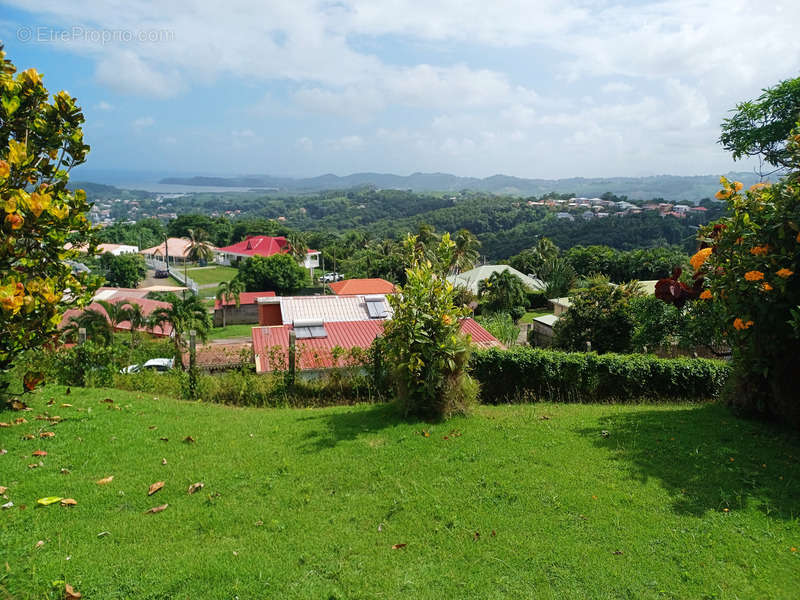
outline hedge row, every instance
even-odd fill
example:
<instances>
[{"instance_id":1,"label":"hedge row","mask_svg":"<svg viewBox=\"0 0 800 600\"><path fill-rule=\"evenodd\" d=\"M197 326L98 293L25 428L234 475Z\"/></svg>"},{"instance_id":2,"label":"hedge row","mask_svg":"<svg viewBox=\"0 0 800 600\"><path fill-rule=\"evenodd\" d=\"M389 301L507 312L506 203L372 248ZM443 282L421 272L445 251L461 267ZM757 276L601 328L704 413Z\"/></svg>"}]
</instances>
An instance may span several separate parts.
<instances>
[{"instance_id":1,"label":"hedge row","mask_svg":"<svg viewBox=\"0 0 800 600\"><path fill-rule=\"evenodd\" d=\"M481 383L481 401L489 404L526 401L587 402L609 401L624 402L650 402L683 400L700 401L715 399L719 396L730 372L729 366L719 361L687 358L663 359L650 355L636 354L630 355L563 352L538 348L517 347L509 350L493 349L473 352L470 365L471 375Z\"/></svg>"}]
</instances>

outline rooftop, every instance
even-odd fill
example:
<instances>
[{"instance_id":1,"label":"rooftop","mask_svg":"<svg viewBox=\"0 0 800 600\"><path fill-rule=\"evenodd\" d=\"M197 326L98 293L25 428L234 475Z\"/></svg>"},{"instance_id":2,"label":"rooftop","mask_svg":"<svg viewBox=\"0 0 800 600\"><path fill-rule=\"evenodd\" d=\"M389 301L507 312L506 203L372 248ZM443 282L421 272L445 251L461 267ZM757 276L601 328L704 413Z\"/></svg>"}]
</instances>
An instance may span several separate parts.
<instances>
[{"instance_id":1,"label":"rooftop","mask_svg":"<svg viewBox=\"0 0 800 600\"><path fill-rule=\"evenodd\" d=\"M376 294L390 294L395 292L395 286L390 282L380 278L370 278L368 279L348 279L333 283L329 286L334 293L338 295L353 295Z\"/></svg>"}]
</instances>

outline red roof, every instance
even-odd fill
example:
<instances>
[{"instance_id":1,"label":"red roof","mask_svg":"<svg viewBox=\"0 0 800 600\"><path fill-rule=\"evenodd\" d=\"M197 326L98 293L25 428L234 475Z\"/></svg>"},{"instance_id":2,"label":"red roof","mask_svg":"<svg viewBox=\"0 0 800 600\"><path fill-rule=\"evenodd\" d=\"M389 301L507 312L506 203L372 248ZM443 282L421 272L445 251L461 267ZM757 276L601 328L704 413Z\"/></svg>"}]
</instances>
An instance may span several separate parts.
<instances>
[{"instance_id":1,"label":"red roof","mask_svg":"<svg viewBox=\"0 0 800 600\"><path fill-rule=\"evenodd\" d=\"M141 306L143 314L148 317L158 308L171 308L171 303L142 298L119 296L115 295L110 302L114 303L121 302L128 304L137 304ZM94 302L84 308L80 309L70 309L65 312L59 325L59 328L64 328L69 322L71 317L79 315L88 309L92 309L107 317L106 313L101 304ZM161 326L156 326L152 331L144 327L137 328L137 331L147 332L157 336L170 336L172 329L171 324L165 323L162 330ZM130 331L131 325L129 321L123 321L116 326L116 331Z\"/></svg>"},{"instance_id":2,"label":"red roof","mask_svg":"<svg viewBox=\"0 0 800 600\"><path fill-rule=\"evenodd\" d=\"M276 295L274 291L265 291L261 292L243 292L239 294L239 306L246 305L256 304L257 298L264 297L273 297ZM223 306L219 299L215 301L214 309L217 310ZM227 300L226 299L225 306L235 306L235 301Z\"/></svg>"},{"instance_id":3,"label":"red roof","mask_svg":"<svg viewBox=\"0 0 800 600\"><path fill-rule=\"evenodd\" d=\"M395 289L394 285L388 281L378 278L372 278L370 279L352 279L344 280L330 284L331 290L337 295L359 295L382 294L394 293Z\"/></svg>"},{"instance_id":4,"label":"red roof","mask_svg":"<svg viewBox=\"0 0 800 600\"><path fill-rule=\"evenodd\" d=\"M244 240L235 244L225 247L218 248L217 252L247 256L261 256L268 257L277 254L284 254L289 252L290 247L286 237L282 236L273 237L260 235L262 236L250 236ZM318 251L309 249L307 253L315 253Z\"/></svg>"},{"instance_id":5,"label":"red roof","mask_svg":"<svg viewBox=\"0 0 800 600\"><path fill-rule=\"evenodd\" d=\"M383 332L384 321L366 321L332 322L324 324L327 336L323 338L296 339L297 355L297 367L302 370L331 368L335 366L343 366L344 357L336 361L332 355L332 350L337 347L347 350L358 347L364 349L369 348L376 337ZM275 362L285 369L287 362L290 325L268 327L256 327L252 328L253 349L256 359L256 369L259 373L271 371ZM501 343L475 321L470 318L461 321L461 331L471 335L473 343L481 347L502 347Z\"/></svg>"}]
</instances>

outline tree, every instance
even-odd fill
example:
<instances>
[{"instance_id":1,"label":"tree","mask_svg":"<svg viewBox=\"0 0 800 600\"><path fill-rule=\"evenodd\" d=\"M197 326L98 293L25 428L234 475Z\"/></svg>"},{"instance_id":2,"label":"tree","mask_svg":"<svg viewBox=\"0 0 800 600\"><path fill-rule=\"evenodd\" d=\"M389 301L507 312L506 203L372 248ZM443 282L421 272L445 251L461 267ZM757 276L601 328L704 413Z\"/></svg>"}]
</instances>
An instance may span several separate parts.
<instances>
[{"instance_id":1,"label":"tree","mask_svg":"<svg viewBox=\"0 0 800 600\"><path fill-rule=\"evenodd\" d=\"M289 254L294 257L296 261L301 262L305 260L308 250L308 236L301 232L292 232L287 237L287 241L289 245Z\"/></svg>"},{"instance_id":2,"label":"tree","mask_svg":"<svg viewBox=\"0 0 800 600\"><path fill-rule=\"evenodd\" d=\"M527 302L525 287L521 280L509 270L505 270L492 273L488 279L479 282L478 295L482 305L490 312L495 312L524 313ZM515 320L522 315L516 314Z\"/></svg>"},{"instance_id":3,"label":"tree","mask_svg":"<svg viewBox=\"0 0 800 600\"><path fill-rule=\"evenodd\" d=\"M209 262L213 257L213 250L211 245L207 240L207 235L205 231L200 229L188 229L188 236L189 243L187 247L186 257L184 261L184 277L188 279L188 261L199 262Z\"/></svg>"},{"instance_id":4,"label":"tree","mask_svg":"<svg viewBox=\"0 0 800 600\"><path fill-rule=\"evenodd\" d=\"M554 345L565 350L582 351L586 349L586 342L591 342L591 348L599 353L610 352L627 352L631 350L634 322L629 305L630 291L622 286L612 286L605 284L579 290L571 299L571 307L559 318L554 327Z\"/></svg>"},{"instance_id":5,"label":"tree","mask_svg":"<svg viewBox=\"0 0 800 600\"><path fill-rule=\"evenodd\" d=\"M147 318L142 309L141 305L137 303L129 303L126 307L126 320L130 322L131 344L132 348L135 344L137 331L142 328L147 326L148 322Z\"/></svg>"},{"instance_id":6,"label":"tree","mask_svg":"<svg viewBox=\"0 0 800 600\"><path fill-rule=\"evenodd\" d=\"M21 353L55 340L59 335L57 326L66 308L85 304L99 283L97 279L84 274L73 274L71 267L63 260L78 257L77 251L64 251L65 243L86 247L93 254L96 243L86 213L90 210L83 190L70 191L67 187L70 169L84 162L90 147L83 142L82 125L84 117L74 98L62 90L50 100L39 73L32 68L13 76L16 71L0 44L0 87L2 94L0 105L0 209L2 234L0 238L0 396L9 391L8 373ZM22 378L26 388L34 388L38 376L27 374Z\"/></svg>"},{"instance_id":7,"label":"tree","mask_svg":"<svg viewBox=\"0 0 800 600\"><path fill-rule=\"evenodd\" d=\"M477 386L466 372L470 346L470 339L460 334L459 319L466 314L464 309L455 306L453 285L446 280L447 268L451 263L454 244L447 233L432 253L434 261L428 260L426 250L415 236L408 236L405 245L411 258L406 274L406 284L398 288L398 293L388 297L394 312L393 318L385 322L384 342L389 364L393 364L398 400L404 414L428 418L439 418L465 412L477 396Z\"/></svg>"},{"instance_id":8,"label":"tree","mask_svg":"<svg viewBox=\"0 0 800 600\"><path fill-rule=\"evenodd\" d=\"M106 317L111 327L112 331L117 329L120 323L129 320L129 311L127 307L127 301L121 300L115 302L111 302L101 299L96 302L102 307L106 314Z\"/></svg>"},{"instance_id":9,"label":"tree","mask_svg":"<svg viewBox=\"0 0 800 600\"><path fill-rule=\"evenodd\" d=\"M147 271L144 259L140 254L128 253L116 256L110 253L104 253L100 259L100 265L104 269L106 281L112 286L131 288L135 288L145 278Z\"/></svg>"},{"instance_id":10,"label":"tree","mask_svg":"<svg viewBox=\"0 0 800 600\"><path fill-rule=\"evenodd\" d=\"M466 229L461 228L456 234L454 240L454 250L452 256L452 263L449 270L451 275L457 274L463 271L467 271L473 268L479 256L478 249L482 245L476 236Z\"/></svg>"},{"instance_id":11,"label":"tree","mask_svg":"<svg viewBox=\"0 0 800 600\"><path fill-rule=\"evenodd\" d=\"M724 148L732 153L735 160L744 157L756 157L780 170L790 168L793 164L791 154L785 143L800 116L800 77L792 79L785 80L774 86L763 90L763 94L754 100L746 101L737 105L733 116L724 120L721 127L722 131L719 142Z\"/></svg>"},{"instance_id":12,"label":"tree","mask_svg":"<svg viewBox=\"0 0 800 600\"><path fill-rule=\"evenodd\" d=\"M163 331L165 325L169 324L172 329L171 335L175 352L175 362L183 367L182 354L187 347L189 331L195 330L202 341L206 341L211 324L211 318L202 301L196 296L191 294L184 298L180 298L170 293L166 300L172 305L168 307L159 307L152 312L150 318L150 328L160 327Z\"/></svg>"},{"instance_id":13,"label":"tree","mask_svg":"<svg viewBox=\"0 0 800 600\"><path fill-rule=\"evenodd\" d=\"M244 290L244 286L239 279L235 278L228 282L220 282L217 289L216 300L220 301L222 308L223 323L222 328L226 327L226 318L227 304L234 302L237 309L240 307L240 295Z\"/></svg>"},{"instance_id":14,"label":"tree","mask_svg":"<svg viewBox=\"0 0 800 600\"><path fill-rule=\"evenodd\" d=\"M279 295L285 295L295 292L305 284L307 276L305 270L299 266L292 256L284 254L278 254L268 257L256 256L247 259L240 267L238 277L244 285L246 291L274 291Z\"/></svg>"},{"instance_id":15,"label":"tree","mask_svg":"<svg viewBox=\"0 0 800 600\"><path fill-rule=\"evenodd\" d=\"M89 308L83 311L78 315L72 316L66 326L61 333L63 338L74 342L78 341L80 327L85 329L87 339L99 343L106 345L111 345L113 341L113 329L105 314L97 310Z\"/></svg>"},{"instance_id":16,"label":"tree","mask_svg":"<svg viewBox=\"0 0 800 600\"><path fill-rule=\"evenodd\" d=\"M543 274L546 264L558 257L560 250L549 238L544 237L539 239L535 247L524 250L509 260L510 265L516 269L526 274L530 274L543 279Z\"/></svg>"},{"instance_id":17,"label":"tree","mask_svg":"<svg viewBox=\"0 0 800 600\"><path fill-rule=\"evenodd\" d=\"M539 273L546 286L544 292L546 298L557 298L567 296L576 283L577 277L575 270L565 258L556 256L547 260L540 268Z\"/></svg>"}]
</instances>

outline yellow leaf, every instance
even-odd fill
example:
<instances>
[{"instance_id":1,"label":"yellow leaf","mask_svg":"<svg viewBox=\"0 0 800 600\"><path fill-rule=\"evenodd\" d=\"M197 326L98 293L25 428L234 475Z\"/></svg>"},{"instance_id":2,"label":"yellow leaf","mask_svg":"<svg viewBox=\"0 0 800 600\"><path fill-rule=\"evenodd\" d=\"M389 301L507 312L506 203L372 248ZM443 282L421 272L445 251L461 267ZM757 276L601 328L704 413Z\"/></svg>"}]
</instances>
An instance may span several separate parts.
<instances>
[{"instance_id":1,"label":"yellow leaf","mask_svg":"<svg viewBox=\"0 0 800 600\"><path fill-rule=\"evenodd\" d=\"M12 139L13 140L9 140L9 150L8 159L11 165L23 165L27 159L27 152L25 143L16 141Z\"/></svg>"},{"instance_id":2,"label":"yellow leaf","mask_svg":"<svg viewBox=\"0 0 800 600\"><path fill-rule=\"evenodd\" d=\"M112 482L114 478L114 476L113 475L101 479L95 482L99 485L103 485L108 484Z\"/></svg>"},{"instance_id":3,"label":"yellow leaf","mask_svg":"<svg viewBox=\"0 0 800 600\"><path fill-rule=\"evenodd\" d=\"M53 496L54 497L46 497L37 499L37 504L44 506L47 506L61 501L62 499L61 497L57 497Z\"/></svg>"}]
</instances>

